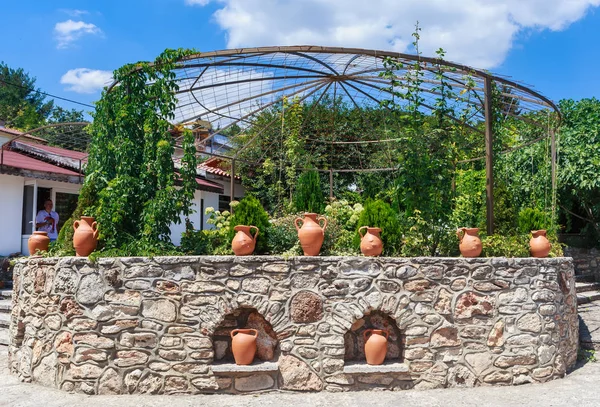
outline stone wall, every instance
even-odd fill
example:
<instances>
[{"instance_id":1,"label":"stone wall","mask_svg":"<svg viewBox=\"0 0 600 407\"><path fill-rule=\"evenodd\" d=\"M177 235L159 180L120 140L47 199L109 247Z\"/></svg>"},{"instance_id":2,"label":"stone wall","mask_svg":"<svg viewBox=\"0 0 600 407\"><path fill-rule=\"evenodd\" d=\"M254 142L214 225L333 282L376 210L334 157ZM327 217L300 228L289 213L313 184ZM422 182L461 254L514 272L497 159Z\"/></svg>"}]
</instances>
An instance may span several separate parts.
<instances>
[{"instance_id":1,"label":"stone wall","mask_svg":"<svg viewBox=\"0 0 600 407\"><path fill-rule=\"evenodd\" d=\"M593 248L587 248L565 247L564 250L565 255L573 258L575 274L578 276L586 277L590 280L600 282L600 250Z\"/></svg>"},{"instance_id":2,"label":"stone wall","mask_svg":"<svg viewBox=\"0 0 600 407\"><path fill-rule=\"evenodd\" d=\"M93 264L84 258L34 258L18 263L15 269L9 369L24 381L91 394L151 393L156 394L221 392L240 393L277 389L339 391L382 388L394 390L541 382L561 377L576 362L578 327L572 259L515 259L312 257L256 257L202 257L104 258ZM259 358L251 366L237 366L227 359L229 330L251 324L259 330ZM362 330L370 327L387 328L391 331L389 359L381 366L368 366L362 358Z\"/></svg>"}]
</instances>

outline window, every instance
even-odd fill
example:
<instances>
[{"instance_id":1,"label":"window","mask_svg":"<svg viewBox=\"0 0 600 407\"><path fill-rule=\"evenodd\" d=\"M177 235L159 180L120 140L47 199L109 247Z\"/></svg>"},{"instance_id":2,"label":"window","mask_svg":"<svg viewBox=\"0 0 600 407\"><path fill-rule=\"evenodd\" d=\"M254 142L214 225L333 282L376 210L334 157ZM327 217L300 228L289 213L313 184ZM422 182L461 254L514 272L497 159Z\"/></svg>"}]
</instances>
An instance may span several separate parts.
<instances>
[{"instance_id":1,"label":"window","mask_svg":"<svg viewBox=\"0 0 600 407\"><path fill-rule=\"evenodd\" d=\"M78 194L69 193L61 192L56 192L55 196L54 209L58 214L59 216L58 230L60 230L64 224L67 219L69 219L76 208L78 200Z\"/></svg>"}]
</instances>

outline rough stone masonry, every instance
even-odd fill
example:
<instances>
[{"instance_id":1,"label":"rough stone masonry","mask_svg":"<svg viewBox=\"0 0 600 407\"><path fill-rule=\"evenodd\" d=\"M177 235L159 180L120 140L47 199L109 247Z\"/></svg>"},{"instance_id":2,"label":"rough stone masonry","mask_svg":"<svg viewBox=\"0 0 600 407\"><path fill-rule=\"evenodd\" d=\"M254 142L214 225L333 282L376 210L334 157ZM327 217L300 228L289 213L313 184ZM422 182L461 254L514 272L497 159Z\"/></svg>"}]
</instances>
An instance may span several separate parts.
<instances>
[{"instance_id":1,"label":"rough stone masonry","mask_svg":"<svg viewBox=\"0 0 600 407\"><path fill-rule=\"evenodd\" d=\"M547 381L564 376L577 359L578 324L572 259L426 258L301 257L289 258L260 256L242 257L217 257L100 258L95 264L84 258L32 258L20 261L15 267L9 362L11 372L25 381L87 394L114 394L247 393L278 389L303 391L392 390L487 385L505 385ZM259 355L251 366L237 366L227 359L230 344L226 340L231 329L250 324L259 329ZM360 331L370 327L391 329L389 352L385 365L369 367L356 350L363 346Z\"/></svg>"}]
</instances>

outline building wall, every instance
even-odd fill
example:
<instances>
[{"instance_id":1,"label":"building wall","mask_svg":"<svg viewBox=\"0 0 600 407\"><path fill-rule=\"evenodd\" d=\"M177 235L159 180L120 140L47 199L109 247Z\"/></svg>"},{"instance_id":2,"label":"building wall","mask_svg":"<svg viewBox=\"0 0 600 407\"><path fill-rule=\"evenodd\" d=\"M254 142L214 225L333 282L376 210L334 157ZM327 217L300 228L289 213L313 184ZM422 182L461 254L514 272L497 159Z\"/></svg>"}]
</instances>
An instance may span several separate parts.
<instances>
[{"instance_id":1,"label":"building wall","mask_svg":"<svg viewBox=\"0 0 600 407\"><path fill-rule=\"evenodd\" d=\"M142 258L101 258L94 262L75 257L20 260L16 265L10 331L9 368L24 381L89 394L164 394L212 392L248 393L279 389L301 391L394 390L538 383L562 377L576 362L578 343L578 321L573 265L570 258L537 259L533 258L409 258L234 256L190 256ZM243 367L227 361L228 339L235 328L250 328L258 330L256 363ZM360 352L351 352L364 347L364 333L367 328L388 329L386 364L369 366Z\"/></svg>"},{"instance_id":2,"label":"building wall","mask_svg":"<svg viewBox=\"0 0 600 407\"><path fill-rule=\"evenodd\" d=\"M0 256L4 256L21 251L22 212L23 198L24 178L22 177L0 174Z\"/></svg>"}]
</instances>

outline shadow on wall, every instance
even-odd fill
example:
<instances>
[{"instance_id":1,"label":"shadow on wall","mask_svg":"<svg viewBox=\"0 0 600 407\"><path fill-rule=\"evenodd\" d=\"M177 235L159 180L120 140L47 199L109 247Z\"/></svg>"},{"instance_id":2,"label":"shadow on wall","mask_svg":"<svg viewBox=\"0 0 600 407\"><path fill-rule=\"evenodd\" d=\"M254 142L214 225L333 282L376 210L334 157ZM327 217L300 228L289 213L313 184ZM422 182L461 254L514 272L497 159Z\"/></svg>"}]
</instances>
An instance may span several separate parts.
<instances>
[{"instance_id":1,"label":"shadow on wall","mask_svg":"<svg viewBox=\"0 0 600 407\"><path fill-rule=\"evenodd\" d=\"M403 338L399 329L393 319L383 312L377 311L372 311L354 323L348 332L344 335L345 353L344 361L365 361L364 344L365 344L364 335L365 330L370 329L380 329L389 331L389 335L387 347L386 362L401 362L403 359L403 348L405 344L402 343Z\"/></svg>"},{"instance_id":2,"label":"shadow on wall","mask_svg":"<svg viewBox=\"0 0 600 407\"><path fill-rule=\"evenodd\" d=\"M266 321L262 315L254 308L240 308L226 315L221 323L214 332L213 336L214 356L215 363L235 363L231 347L232 340L230 335L232 330L245 328L250 329L255 329L258 331L256 359L263 361L272 361L277 359L279 355L279 350L277 337L270 323Z\"/></svg>"}]
</instances>

